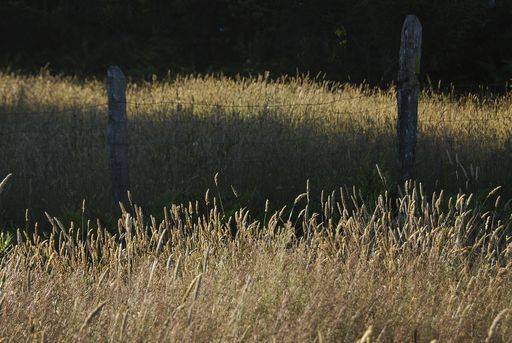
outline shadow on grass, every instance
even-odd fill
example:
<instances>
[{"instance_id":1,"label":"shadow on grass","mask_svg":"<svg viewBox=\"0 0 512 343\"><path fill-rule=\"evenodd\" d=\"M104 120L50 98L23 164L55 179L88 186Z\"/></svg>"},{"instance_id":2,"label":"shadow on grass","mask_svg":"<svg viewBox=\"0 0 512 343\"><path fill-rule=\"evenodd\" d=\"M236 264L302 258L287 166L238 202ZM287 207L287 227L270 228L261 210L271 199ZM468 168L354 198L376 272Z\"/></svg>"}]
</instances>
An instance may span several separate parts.
<instances>
[{"instance_id":1,"label":"shadow on grass","mask_svg":"<svg viewBox=\"0 0 512 343\"><path fill-rule=\"evenodd\" d=\"M377 123L369 112L365 118L345 116L329 122L316 118L294 120L293 115L276 109L255 110L251 115L242 114L235 109L212 108L209 113L199 115L191 108L174 108L168 107L150 114L130 113L130 174L134 201L150 213L159 214L164 206L202 199L209 188L211 197L220 195L226 213L241 207L247 207L260 214L268 198L272 211L291 204L297 195L305 191L306 180L310 180L313 202L320 204L320 192L356 186L369 201L385 190L395 191L398 179L394 122ZM1 116L0 175L13 173L12 187L2 202L2 222L19 226L25 221L25 209L29 209L31 220L43 221L42 211L80 223L82 199L86 200L87 216L108 221L111 199L106 143L106 110L70 108L63 113L38 113L10 115L0 107ZM512 167L511 147L480 141L478 137L454 137L435 130L420 135L417 150L417 177L428 191L444 189L448 193L467 192L486 193L495 185L507 185L508 172ZM214 184L213 177L218 172L220 176L219 187ZM511 191L505 188L504 195L509 196Z\"/></svg>"}]
</instances>

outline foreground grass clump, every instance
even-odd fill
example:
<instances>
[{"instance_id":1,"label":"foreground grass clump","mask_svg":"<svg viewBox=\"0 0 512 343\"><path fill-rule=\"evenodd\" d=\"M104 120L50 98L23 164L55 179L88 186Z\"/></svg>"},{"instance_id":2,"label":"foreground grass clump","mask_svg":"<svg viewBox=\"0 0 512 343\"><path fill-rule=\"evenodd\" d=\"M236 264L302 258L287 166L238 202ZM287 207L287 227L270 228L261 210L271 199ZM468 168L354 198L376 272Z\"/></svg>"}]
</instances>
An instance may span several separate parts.
<instances>
[{"instance_id":1,"label":"foreground grass clump","mask_svg":"<svg viewBox=\"0 0 512 343\"><path fill-rule=\"evenodd\" d=\"M99 223L85 222L83 227L73 223L66 225L48 215L53 231L48 235L18 233L18 242L0 261L0 338L16 341L31 339L54 341L86 340L103 341L305 341L330 342L377 341L505 341L512 336L512 246L509 239L511 218L496 211L481 212L470 195L444 199L442 194L427 198L420 189L408 185L403 195L394 200L381 195L374 204L364 204L356 194L333 193L326 198L321 213L312 213L309 192L298 196L292 207L269 215L262 221L254 221L244 209L229 217L216 205L218 198L167 208L162 222L145 216L138 206L130 206L124 210L115 233L108 233ZM486 197L489 202L497 204L497 190Z\"/></svg>"},{"instance_id":2,"label":"foreground grass clump","mask_svg":"<svg viewBox=\"0 0 512 343\"><path fill-rule=\"evenodd\" d=\"M263 208L267 198L273 206L289 203L300 191L304 180L309 179L314 187L312 196L319 199L319 190L356 185L366 194L376 195L383 191L375 164L390 182L397 181L396 144L396 97L393 89L385 91L300 77L272 80L265 76L250 78L233 78L209 76L183 76L148 82L129 83L127 95L130 139L129 155L132 189L140 205L155 212L169 202L179 203L200 197L204 189L211 188L211 175L219 171L230 184L225 184L224 194L234 186L239 197L225 200L225 207L236 208L248 204L254 209ZM80 80L43 73L36 76L24 76L5 72L0 74L0 136L0 177L13 172L12 185L0 213L10 221L22 222L26 207L34 217L43 210L71 219L79 217L80 204L85 197L91 212L98 216L109 211L111 198L105 134L107 119L104 83L97 80ZM429 189L444 189L452 194L463 192L484 195L496 185L507 185L510 180L509 171L512 167L511 116L512 93L484 100L472 94L459 98L426 90L421 94L416 177ZM508 197L512 196L512 190L504 188Z\"/></svg>"}]
</instances>

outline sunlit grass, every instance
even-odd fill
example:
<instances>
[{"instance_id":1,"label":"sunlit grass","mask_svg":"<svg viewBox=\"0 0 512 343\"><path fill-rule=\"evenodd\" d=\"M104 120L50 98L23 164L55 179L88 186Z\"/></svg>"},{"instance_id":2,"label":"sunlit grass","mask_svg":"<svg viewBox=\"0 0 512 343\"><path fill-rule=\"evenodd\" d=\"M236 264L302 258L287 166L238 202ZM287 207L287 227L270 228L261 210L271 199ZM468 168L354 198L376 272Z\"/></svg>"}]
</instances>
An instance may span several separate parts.
<instances>
[{"instance_id":1,"label":"sunlit grass","mask_svg":"<svg viewBox=\"0 0 512 343\"><path fill-rule=\"evenodd\" d=\"M185 77L128 85L132 200L118 217L110 217L111 201L106 154L106 98L103 82L51 76L27 76L0 74L0 179L13 172L0 200L0 229L11 229L0 235L0 340L23 341L309 341L441 341L506 341L512 335L511 214L509 171L512 166L510 138L511 93L490 101L474 95L459 97L423 91L420 106L417 175L423 184L398 188L396 181L395 90L384 91L298 77L273 81L267 78Z\"/></svg>"},{"instance_id":2,"label":"sunlit grass","mask_svg":"<svg viewBox=\"0 0 512 343\"><path fill-rule=\"evenodd\" d=\"M130 123L130 169L133 195L146 207L157 210L169 202L195 199L211 186L211 176L218 171L223 176L225 193L231 193L231 185L237 190L238 198L226 199L228 206L249 205L260 209L267 198L275 208L291 201L307 178L318 196L320 190L354 185L374 196L385 189L376 170L377 164L391 186L398 177L395 130L396 114L394 89L386 91L301 77L289 77L273 80L267 76L230 78L219 76L179 76L171 78L129 84L127 98ZM106 96L103 82L50 75L44 72L35 77L3 72L0 76L1 156L0 174L13 173L15 186L10 193L6 217L22 219L25 207L36 213L44 209L56 214L76 215L84 197L97 216L110 210L109 172L106 157ZM416 175L429 190L444 189L452 194L460 191L482 193L497 185L504 185L504 194L510 195L508 170L512 168L511 121L511 93L491 100L472 95L457 97L427 90L421 94Z\"/></svg>"},{"instance_id":3,"label":"sunlit grass","mask_svg":"<svg viewBox=\"0 0 512 343\"><path fill-rule=\"evenodd\" d=\"M269 215L265 222L254 220L243 208L229 217L216 205L220 199L208 196L194 204L174 205L165 210L165 220L144 216L140 207L128 205L113 234L93 222L64 224L50 216L51 232L43 235L18 232L18 243L0 261L0 338L17 341L34 340L63 341L76 340L124 342L129 341L312 341L353 342L366 335L368 341L476 341L505 342L512 334L512 307L511 244L506 234L511 218L501 220L496 212L481 212L472 197L463 195L448 199L442 196L424 197L420 188L409 185L399 199L393 200L381 195L374 204L364 203L356 194L335 192L326 199L321 213L311 212L308 193L296 198L293 215L289 208ZM489 202L495 202L499 194L498 190L488 195ZM302 239L295 234L303 231Z\"/></svg>"}]
</instances>

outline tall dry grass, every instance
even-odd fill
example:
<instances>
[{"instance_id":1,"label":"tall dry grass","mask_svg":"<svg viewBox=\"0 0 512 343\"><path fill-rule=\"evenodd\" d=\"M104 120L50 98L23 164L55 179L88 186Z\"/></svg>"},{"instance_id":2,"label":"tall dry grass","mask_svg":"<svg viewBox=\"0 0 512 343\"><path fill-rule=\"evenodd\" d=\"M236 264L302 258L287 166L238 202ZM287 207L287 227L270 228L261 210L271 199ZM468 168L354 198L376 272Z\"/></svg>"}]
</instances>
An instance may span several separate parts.
<instances>
[{"instance_id":1,"label":"tall dry grass","mask_svg":"<svg viewBox=\"0 0 512 343\"><path fill-rule=\"evenodd\" d=\"M271 80L266 76L250 78L234 78L207 76L186 76L141 83L131 83L128 88L128 112L130 119L130 161L132 192L140 204L154 212L170 202L181 202L200 197L204 190L212 187L211 176L219 171L224 179L225 206L235 209L248 204L255 209L262 208L267 198L274 209L292 201L306 179L310 179L314 197L319 197L320 190L355 185L374 197L385 190L394 190L393 182L397 179L395 127L396 115L394 90L384 91L300 77ZM106 158L106 98L103 82L48 75L26 76L5 72L0 74L0 157L0 176L13 172L12 187L4 206L4 218L23 223L26 207L34 217L43 210L77 220L83 198L93 215L102 215L110 209L109 173ZM460 98L423 91L420 106L417 176L429 191L441 189L451 193L474 192L479 197L497 185L504 185L504 194L511 195L508 184L512 158L510 139L511 94L489 100L470 95ZM376 164L389 182L382 185ZM239 197L230 196L232 185Z\"/></svg>"},{"instance_id":2,"label":"tall dry grass","mask_svg":"<svg viewBox=\"0 0 512 343\"><path fill-rule=\"evenodd\" d=\"M512 336L511 209L508 169L512 166L509 124L511 94L487 101L472 95L460 98L427 91L422 93L417 171L425 186L409 185L398 191L395 183L394 92L297 78L272 81L267 78L186 77L129 85L130 159L133 198L119 218L95 217L111 209L105 144L106 108L102 82L47 75L27 76L5 73L0 75L0 175L13 174L1 200L4 224L25 223L13 235L0 236L0 340L13 341L334 341L506 341ZM217 171L222 179L210 180ZM298 195L309 178L305 193ZM330 194L319 189L338 189ZM36 217L44 209L46 218ZM212 189L199 201L206 188Z\"/></svg>"},{"instance_id":3,"label":"tall dry grass","mask_svg":"<svg viewBox=\"0 0 512 343\"><path fill-rule=\"evenodd\" d=\"M264 221L255 220L242 208L229 218L218 205L220 200L207 195L204 200L165 209L162 222L144 214L138 206L128 205L119 219L116 233L110 233L93 221L64 223L48 215L53 230L47 234L18 232L17 243L0 260L0 339L7 341L79 341L140 342L183 341L384 342L468 342L507 342L512 336L512 244L506 234L511 222L510 216L502 218L495 212L482 212L474 197L465 195L449 198L442 194L426 197L420 187L409 184L396 201L383 194L372 204L362 202L356 192L334 192L324 199L322 212L312 212L310 193L301 194L292 206L268 215ZM486 200L499 207L499 189L488 194ZM297 230L304 233L301 239L296 234Z\"/></svg>"}]
</instances>

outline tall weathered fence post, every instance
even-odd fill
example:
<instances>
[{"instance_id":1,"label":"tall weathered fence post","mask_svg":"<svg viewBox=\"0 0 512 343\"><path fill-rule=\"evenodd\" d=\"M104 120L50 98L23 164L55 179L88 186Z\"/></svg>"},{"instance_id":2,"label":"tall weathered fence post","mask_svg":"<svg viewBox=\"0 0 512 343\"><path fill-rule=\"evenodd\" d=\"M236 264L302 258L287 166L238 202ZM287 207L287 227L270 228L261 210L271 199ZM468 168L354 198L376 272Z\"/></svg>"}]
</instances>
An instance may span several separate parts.
<instances>
[{"instance_id":1,"label":"tall weathered fence post","mask_svg":"<svg viewBox=\"0 0 512 343\"><path fill-rule=\"evenodd\" d=\"M421 55L422 33L422 27L418 18L414 15L408 15L405 20L402 31L399 61L398 86L397 92L398 114L397 130L398 142L399 158L401 166L401 176L403 182L413 178L413 173L417 135L418 105L419 95L420 89L419 78Z\"/></svg>"},{"instance_id":2,"label":"tall weathered fence post","mask_svg":"<svg viewBox=\"0 0 512 343\"><path fill-rule=\"evenodd\" d=\"M128 140L127 125L126 102L126 79L120 68L116 66L108 67L107 76L108 114L108 122L107 135L109 155L109 162L113 195L114 208L119 207L119 202L126 203L129 186L128 155Z\"/></svg>"}]
</instances>

